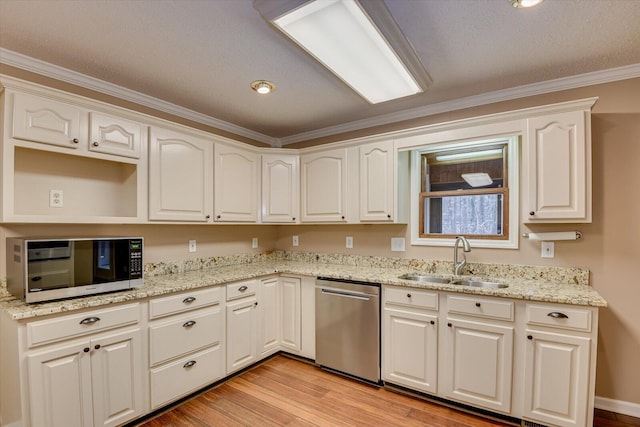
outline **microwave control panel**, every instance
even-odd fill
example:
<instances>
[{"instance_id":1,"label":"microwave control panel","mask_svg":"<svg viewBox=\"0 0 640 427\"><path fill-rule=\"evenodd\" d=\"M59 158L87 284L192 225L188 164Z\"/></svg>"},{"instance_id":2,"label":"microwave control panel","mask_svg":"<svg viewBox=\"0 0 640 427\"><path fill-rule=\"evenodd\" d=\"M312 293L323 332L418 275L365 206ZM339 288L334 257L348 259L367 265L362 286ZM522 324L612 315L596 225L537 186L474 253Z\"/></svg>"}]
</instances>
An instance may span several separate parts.
<instances>
[{"instance_id":1,"label":"microwave control panel","mask_svg":"<svg viewBox=\"0 0 640 427\"><path fill-rule=\"evenodd\" d=\"M143 277L143 244L142 239L130 239L129 242L130 266L130 279L139 279Z\"/></svg>"}]
</instances>

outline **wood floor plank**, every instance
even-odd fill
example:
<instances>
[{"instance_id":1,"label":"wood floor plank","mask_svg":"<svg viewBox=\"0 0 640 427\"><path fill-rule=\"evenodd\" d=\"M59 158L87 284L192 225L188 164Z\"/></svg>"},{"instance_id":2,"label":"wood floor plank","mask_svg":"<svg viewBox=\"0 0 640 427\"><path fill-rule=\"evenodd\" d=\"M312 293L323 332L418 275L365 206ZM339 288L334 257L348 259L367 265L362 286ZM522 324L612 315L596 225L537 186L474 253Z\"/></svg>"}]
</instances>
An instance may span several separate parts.
<instances>
[{"instance_id":1,"label":"wood floor plank","mask_svg":"<svg viewBox=\"0 0 640 427\"><path fill-rule=\"evenodd\" d=\"M270 427L277 426L300 427L347 426L362 427L368 426L404 427L505 427L511 424L491 420L384 388L379 388L322 370L314 365L281 355L270 359L263 363L147 421L136 424L141 427L228 427L251 426ZM635 418L600 411L596 413L594 427L636 427Z\"/></svg>"}]
</instances>

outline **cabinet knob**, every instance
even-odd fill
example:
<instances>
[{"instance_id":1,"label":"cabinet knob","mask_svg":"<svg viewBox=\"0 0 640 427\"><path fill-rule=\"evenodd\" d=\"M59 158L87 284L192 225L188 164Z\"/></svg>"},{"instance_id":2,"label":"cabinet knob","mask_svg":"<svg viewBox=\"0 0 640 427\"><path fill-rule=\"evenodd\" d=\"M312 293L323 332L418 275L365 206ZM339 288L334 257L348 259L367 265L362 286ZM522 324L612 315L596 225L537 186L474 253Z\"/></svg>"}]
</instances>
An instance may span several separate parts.
<instances>
[{"instance_id":1,"label":"cabinet knob","mask_svg":"<svg viewBox=\"0 0 640 427\"><path fill-rule=\"evenodd\" d=\"M296 219L295 216L294 218L293 216L292 221L294 221L295 223Z\"/></svg>"},{"instance_id":2,"label":"cabinet knob","mask_svg":"<svg viewBox=\"0 0 640 427\"><path fill-rule=\"evenodd\" d=\"M535 211L530 211L529 214L530 216L534 216L535 215Z\"/></svg>"},{"instance_id":3,"label":"cabinet knob","mask_svg":"<svg viewBox=\"0 0 640 427\"><path fill-rule=\"evenodd\" d=\"M211 218L211 216L210 215L206 215L205 217L207 220Z\"/></svg>"},{"instance_id":4,"label":"cabinet knob","mask_svg":"<svg viewBox=\"0 0 640 427\"><path fill-rule=\"evenodd\" d=\"M475 304L476 307L481 307L481 303L477 302Z\"/></svg>"},{"instance_id":5,"label":"cabinet knob","mask_svg":"<svg viewBox=\"0 0 640 427\"><path fill-rule=\"evenodd\" d=\"M387 218L390 219L391 219L391 215L389 214L387 214Z\"/></svg>"},{"instance_id":6,"label":"cabinet knob","mask_svg":"<svg viewBox=\"0 0 640 427\"><path fill-rule=\"evenodd\" d=\"M89 347L85 347L84 349L83 347L83 351L86 353L87 353L91 350L90 349Z\"/></svg>"},{"instance_id":7,"label":"cabinet knob","mask_svg":"<svg viewBox=\"0 0 640 427\"><path fill-rule=\"evenodd\" d=\"M412 296L412 294L411 293L407 293L406 297L407 295L407 298L411 298Z\"/></svg>"},{"instance_id":8,"label":"cabinet knob","mask_svg":"<svg viewBox=\"0 0 640 427\"><path fill-rule=\"evenodd\" d=\"M74 138L73 140L72 138L72 142L75 144L78 144L79 143L79 139L78 138Z\"/></svg>"},{"instance_id":9,"label":"cabinet knob","mask_svg":"<svg viewBox=\"0 0 640 427\"><path fill-rule=\"evenodd\" d=\"M189 328L195 325L196 323L196 321L191 320L186 322L182 325L185 328Z\"/></svg>"},{"instance_id":10,"label":"cabinet knob","mask_svg":"<svg viewBox=\"0 0 640 427\"><path fill-rule=\"evenodd\" d=\"M79 323L82 325L92 324L97 322L100 321L100 318L96 317L89 317L80 321Z\"/></svg>"},{"instance_id":11,"label":"cabinet knob","mask_svg":"<svg viewBox=\"0 0 640 427\"><path fill-rule=\"evenodd\" d=\"M196 301L196 298L191 296L190 296L186 298L181 301L186 304L192 303L192 302Z\"/></svg>"},{"instance_id":12,"label":"cabinet knob","mask_svg":"<svg viewBox=\"0 0 640 427\"><path fill-rule=\"evenodd\" d=\"M533 336L531 335L527 335L527 339L532 340L533 338Z\"/></svg>"},{"instance_id":13,"label":"cabinet knob","mask_svg":"<svg viewBox=\"0 0 640 427\"><path fill-rule=\"evenodd\" d=\"M193 366L197 363L195 360L191 360L187 362L183 365L183 368L189 368Z\"/></svg>"},{"instance_id":14,"label":"cabinet knob","mask_svg":"<svg viewBox=\"0 0 640 427\"><path fill-rule=\"evenodd\" d=\"M435 323L434 319L433 321L432 319L430 322L431 325L434 325Z\"/></svg>"},{"instance_id":15,"label":"cabinet knob","mask_svg":"<svg viewBox=\"0 0 640 427\"><path fill-rule=\"evenodd\" d=\"M221 215L217 215L216 218L219 219L221 218Z\"/></svg>"},{"instance_id":16,"label":"cabinet knob","mask_svg":"<svg viewBox=\"0 0 640 427\"><path fill-rule=\"evenodd\" d=\"M344 220L345 218L345 216L341 216L341 219Z\"/></svg>"},{"instance_id":17,"label":"cabinet knob","mask_svg":"<svg viewBox=\"0 0 640 427\"><path fill-rule=\"evenodd\" d=\"M100 145L98 141L95 141L91 144L95 147L98 147Z\"/></svg>"},{"instance_id":18,"label":"cabinet knob","mask_svg":"<svg viewBox=\"0 0 640 427\"><path fill-rule=\"evenodd\" d=\"M448 327L452 327L452 323L448 323L447 325Z\"/></svg>"},{"instance_id":19,"label":"cabinet knob","mask_svg":"<svg viewBox=\"0 0 640 427\"><path fill-rule=\"evenodd\" d=\"M256 307L258 306L258 302L256 301L254 304L255 308Z\"/></svg>"},{"instance_id":20,"label":"cabinet knob","mask_svg":"<svg viewBox=\"0 0 640 427\"><path fill-rule=\"evenodd\" d=\"M101 347L101 345L99 344L97 344L93 347L97 350L99 350Z\"/></svg>"}]
</instances>

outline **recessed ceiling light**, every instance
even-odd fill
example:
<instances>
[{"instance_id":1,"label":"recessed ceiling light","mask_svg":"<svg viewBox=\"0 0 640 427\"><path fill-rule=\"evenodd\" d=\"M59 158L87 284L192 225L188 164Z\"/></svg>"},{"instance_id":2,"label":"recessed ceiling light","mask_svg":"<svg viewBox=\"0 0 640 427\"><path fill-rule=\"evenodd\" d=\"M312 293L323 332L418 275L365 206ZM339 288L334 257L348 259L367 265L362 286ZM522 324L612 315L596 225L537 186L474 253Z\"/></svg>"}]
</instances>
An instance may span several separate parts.
<instances>
[{"instance_id":1,"label":"recessed ceiling light","mask_svg":"<svg viewBox=\"0 0 640 427\"><path fill-rule=\"evenodd\" d=\"M256 80L251 83L251 88L259 94L263 95L268 94L275 90L276 87L274 83L264 80Z\"/></svg>"},{"instance_id":2,"label":"recessed ceiling light","mask_svg":"<svg viewBox=\"0 0 640 427\"><path fill-rule=\"evenodd\" d=\"M528 8L533 7L541 3L542 3L543 0L508 0L513 7L518 8Z\"/></svg>"}]
</instances>

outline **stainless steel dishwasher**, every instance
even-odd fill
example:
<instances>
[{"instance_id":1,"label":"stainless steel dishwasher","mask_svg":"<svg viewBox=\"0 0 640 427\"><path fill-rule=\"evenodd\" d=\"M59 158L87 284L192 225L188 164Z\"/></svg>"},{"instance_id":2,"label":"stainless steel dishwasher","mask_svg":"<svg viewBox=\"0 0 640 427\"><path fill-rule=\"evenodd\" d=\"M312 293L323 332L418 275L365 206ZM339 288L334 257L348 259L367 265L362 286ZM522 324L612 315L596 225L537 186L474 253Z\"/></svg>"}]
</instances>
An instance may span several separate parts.
<instances>
[{"instance_id":1,"label":"stainless steel dishwasher","mask_svg":"<svg viewBox=\"0 0 640 427\"><path fill-rule=\"evenodd\" d=\"M318 277L316 284L316 363L325 368L375 383L380 383L380 285L373 283L349 281Z\"/></svg>"}]
</instances>

